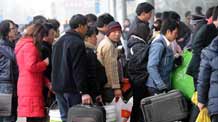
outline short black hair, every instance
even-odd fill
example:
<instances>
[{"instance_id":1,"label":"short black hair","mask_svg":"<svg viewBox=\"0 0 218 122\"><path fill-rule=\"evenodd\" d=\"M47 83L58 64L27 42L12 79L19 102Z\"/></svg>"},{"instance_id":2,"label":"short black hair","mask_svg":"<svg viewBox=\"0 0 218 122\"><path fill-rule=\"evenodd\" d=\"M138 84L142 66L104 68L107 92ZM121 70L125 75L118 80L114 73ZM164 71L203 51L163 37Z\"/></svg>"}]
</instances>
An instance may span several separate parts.
<instances>
[{"instance_id":1,"label":"short black hair","mask_svg":"<svg viewBox=\"0 0 218 122\"><path fill-rule=\"evenodd\" d=\"M172 31L176 29L177 27L179 30L179 25L176 20L172 19L168 19L164 21L163 22L161 28L160 33L164 35L166 34L168 30Z\"/></svg>"},{"instance_id":2,"label":"short black hair","mask_svg":"<svg viewBox=\"0 0 218 122\"><path fill-rule=\"evenodd\" d=\"M93 24L95 24L97 20L97 16L93 14L89 13L91 14L87 14L86 16L88 25L89 24L95 25Z\"/></svg>"},{"instance_id":3,"label":"short black hair","mask_svg":"<svg viewBox=\"0 0 218 122\"><path fill-rule=\"evenodd\" d=\"M48 19L48 23L51 23L55 30L56 32L58 30L60 26L60 22L56 19Z\"/></svg>"},{"instance_id":4,"label":"short black hair","mask_svg":"<svg viewBox=\"0 0 218 122\"><path fill-rule=\"evenodd\" d=\"M150 34L150 30L148 26L144 23L140 23L136 25L133 29L133 33L131 34L138 36L143 39L145 40L143 41L147 41Z\"/></svg>"},{"instance_id":5,"label":"short black hair","mask_svg":"<svg viewBox=\"0 0 218 122\"><path fill-rule=\"evenodd\" d=\"M196 6L195 10L196 14L201 14L202 10L202 7L200 6Z\"/></svg>"},{"instance_id":6,"label":"short black hair","mask_svg":"<svg viewBox=\"0 0 218 122\"><path fill-rule=\"evenodd\" d=\"M163 12L161 17L162 21L164 21L170 18L170 11L165 11Z\"/></svg>"},{"instance_id":7,"label":"short black hair","mask_svg":"<svg viewBox=\"0 0 218 122\"><path fill-rule=\"evenodd\" d=\"M185 17L191 16L191 11L188 11L185 13Z\"/></svg>"},{"instance_id":8,"label":"short black hair","mask_svg":"<svg viewBox=\"0 0 218 122\"><path fill-rule=\"evenodd\" d=\"M45 35L43 36L48 36L49 32L49 30L54 29L55 30L54 26L50 23L46 22L48 23L43 23L43 26L45 30Z\"/></svg>"},{"instance_id":9,"label":"short black hair","mask_svg":"<svg viewBox=\"0 0 218 122\"><path fill-rule=\"evenodd\" d=\"M97 36L98 32L97 27L95 26L88 26L88 29L85 35L85 37L90 37L94 34L96 34Z\"/></svg>"},{"instance_id":10,"label":"short black hair","mask_svg":"<svg viewBox=\"0 0 218 122\"><path fill-rule=\"evenodd\" d=\"M100 15L97 20L97 24L96 22L97 27L104 27L102 26L107 25L111 22L115 20L114 19L109 13L105 13L105 14Z\"/></svg>"},{"instance_id":11,"label":"short black hair","mask_svg":"<svg viewBox=\"0 0 218 122\"><path fill-rule=\"evenodd\" d=\"M40 15L36 15L38 16L34 16L33 19L32 23L36 24L37 23L41 23L42 24L47 22L47 20L44 16Z\"/></svg>"},{"instance_id":12,"label":"short black hair","mask_svg":"<svg viewBox=\"0 0 218 122\"><path fill-rule=\"evenodd\" d=\"M87 25L87 20L85 16L80 14L75 14L77 15L72 16L70 20L69 24L71 28L71 29L75 29L79 27L79 25Z\"/></svg>"},{"instance_id":13,"label":"short black hair","mask_svg":"<svg viewBox=\"0 0 218 122\"><path fill-rule=\"evenodd\" d=\"M162 13L161 12L157 12L155 15L155 17L161 19L162 15Z\"/></svg>"},{"instance_id":14,"label":"short black hair","mask_svg":"<svg viewBox=\"0 0 218 122\"><path fill-rule=\"evenodd\" d=\"M181 17L180 16L177 12L173 11L170 11L170 14L169 19L173 19L177 21L180 21Z\"/></svg>"},{"instance_id":15,"label":"short black hair","mask_svg":"<svg viewBox=\"0 0 218 122\"><path fill-rule=\"evenodd\" d=\"M151 4L147 2L145 2L138 4L138 5L136 9L136 13L138 16L141 15L142 12L148 13L154 9L154 8Z\"/></svg>"},{"instance_id":16,"label":"short black hair","mask_svg":"<svg viewBox=\"0 0 218 122\"><path fill-rule=\"evenodd\" d=\"M177 12L173 11L164 11L162 15L162 21L168 20L169 19L173 19L177 21L180 21L180 16Z\"/></svg>"},{"instance_id":17,"label":"short black hair","mask_svg":"<svg viewBox=\"0 0 218 122\"><path fill-rule=\"evenodd\" d=\"M217 6L213 9L212 20L214 21L218 19L218 6Z\"/></svg>"},{"instance_id":18,"label":"short black hair","mask_svg":"<svg viewBox=\"0 0 218 122\"><path fill-rule=\"evenodd\" d=\"M206 12L206 18L208 19L212 16L214 8L216 7L214 6L212 7L210 7Z\"/></svg>"},{"instance_id":19,"label":"short black hair","mask_svg":"<svg viewBox=\"0 0 218 122\"><path fill-rule=\"evenodd\" d=\"M10 31L10 23L14 25L14 22L10 20L3 20L0 24L0 38L4 40L7 40L8 38L8 34Z\"/></svg>"}]
</instances>

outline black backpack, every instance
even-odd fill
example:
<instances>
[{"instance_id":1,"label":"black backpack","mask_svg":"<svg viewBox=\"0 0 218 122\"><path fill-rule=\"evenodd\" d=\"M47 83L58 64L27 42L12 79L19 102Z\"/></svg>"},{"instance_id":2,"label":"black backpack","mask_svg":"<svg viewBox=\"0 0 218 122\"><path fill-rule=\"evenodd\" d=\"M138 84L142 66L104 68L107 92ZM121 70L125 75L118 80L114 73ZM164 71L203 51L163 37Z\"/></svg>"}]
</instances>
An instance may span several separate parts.
<instances>
[{"instance_id":1,"label":"black backpack","mask_svg":"<svg viewBox=\"0 0 218 122\"><path fill-rule=\"evenodd\" d=\"M149 75L148 70L147 72L147 67L149 52L150 47L151 43L150 41L147 45L147 43L141 40L133 44L130 48L130 58L128 62L128 74L130 79L132 83L137 84L139 84L139 82L143 82L144 83L147 79ZM165 55L166 49L164 48L163 56ZM161 41L157 41L157 43L164 43Z\"/></svg>"}]
</instances>

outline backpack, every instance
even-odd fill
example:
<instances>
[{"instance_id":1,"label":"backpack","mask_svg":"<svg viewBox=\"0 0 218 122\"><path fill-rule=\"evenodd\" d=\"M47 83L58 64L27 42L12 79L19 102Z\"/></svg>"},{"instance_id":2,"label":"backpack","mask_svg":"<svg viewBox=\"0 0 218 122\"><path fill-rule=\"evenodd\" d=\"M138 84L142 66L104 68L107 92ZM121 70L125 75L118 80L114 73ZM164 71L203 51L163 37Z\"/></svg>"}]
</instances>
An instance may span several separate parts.
<instances>
[{"instance_id":1,"label":"backpack","mask_svg":"<svg viewBox=\"0 0 218 122\"><path fill-rule=\"evenodd\" d=\"M131 38L139 40L130 47L130 58L128 62L128 74L130 79L133 84L139 84L137 83L142 82L144 83L147 79L149 75L149 74L147 70L147 65L148 61L149 51L151 45L151 41L148 43L147 43L143 40L140 38L134 37L134 36ZM163 56L165 55L166 49L164 48ZM163 43L162 41L158 41L154 43Z\"/></svg>"}]
</instances>

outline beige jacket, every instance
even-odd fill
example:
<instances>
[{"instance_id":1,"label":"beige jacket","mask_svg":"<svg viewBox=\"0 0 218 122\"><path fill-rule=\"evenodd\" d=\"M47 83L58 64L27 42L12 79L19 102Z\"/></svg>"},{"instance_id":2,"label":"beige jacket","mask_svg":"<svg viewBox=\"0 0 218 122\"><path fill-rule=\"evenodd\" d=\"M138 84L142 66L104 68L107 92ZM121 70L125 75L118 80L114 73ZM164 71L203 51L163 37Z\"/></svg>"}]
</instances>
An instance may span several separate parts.
<instances>
[{"instance_id":1,"label":"beige jacket","mask_svg":"<svg viewBox=\"0 0 218 122\"><path fill-rule=\"evenodd\" d=\"M97 57L98 59L105 68L105 70L108 82L106 83L105 87L114 89L119 88L120 88L119 78L118 71L118 51L115 47L115 46L107 36L105 36L105 37L99 44L97 48Z\"/></svg>"},{"instance_id":2,"label":"beige jacket","mask_svg":"<svg viewBox=\"0 0 218 122\"><path fill-rule=\"evenodd\" d=\"M98 46L100 42L104 39L105 35L103 33L99 32L97 36L97 44Z\"/></svg>"}]
</instances>

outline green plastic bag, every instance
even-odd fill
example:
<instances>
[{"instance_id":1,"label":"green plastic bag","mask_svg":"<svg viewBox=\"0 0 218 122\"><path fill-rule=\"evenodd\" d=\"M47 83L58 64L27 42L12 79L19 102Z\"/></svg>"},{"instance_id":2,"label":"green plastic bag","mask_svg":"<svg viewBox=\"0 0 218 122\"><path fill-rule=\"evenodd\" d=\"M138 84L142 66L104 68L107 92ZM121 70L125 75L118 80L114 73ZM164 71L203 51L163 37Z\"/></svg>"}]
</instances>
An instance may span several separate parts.
<instances>
[{"instance_id":1,"label":"green plastic bag","mask_svg":"<svg viewBox=\"0 0 218 122\"><path fill-rule=\"evenodd\" d=\"M185 50L182 56L183 56L183 61L182 65L181 65L177 68L176 69L172 74L172 87L173 89L177 89L189 100L190 100L195 90L194 85L193 78L190 76L186 74L186 71L190 61L191 61L192 55L192 53L186 50Z\"/></svg>"}]
</instances>

